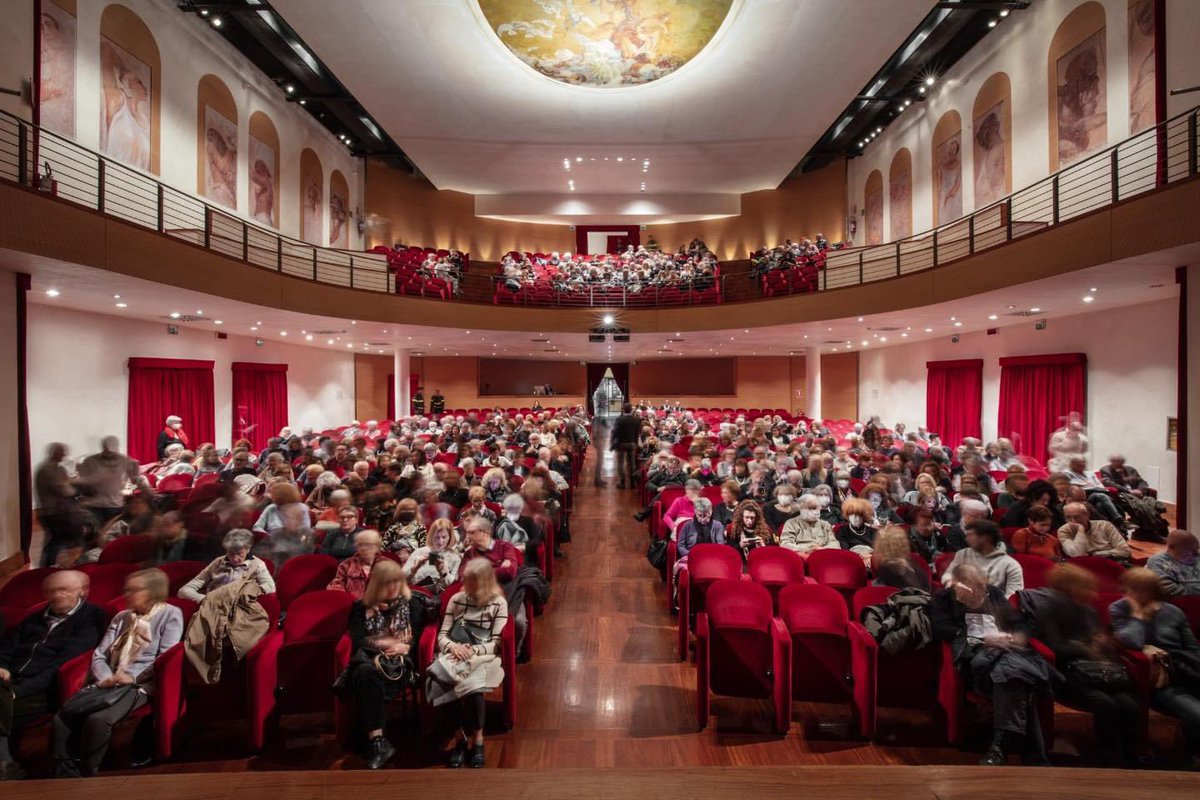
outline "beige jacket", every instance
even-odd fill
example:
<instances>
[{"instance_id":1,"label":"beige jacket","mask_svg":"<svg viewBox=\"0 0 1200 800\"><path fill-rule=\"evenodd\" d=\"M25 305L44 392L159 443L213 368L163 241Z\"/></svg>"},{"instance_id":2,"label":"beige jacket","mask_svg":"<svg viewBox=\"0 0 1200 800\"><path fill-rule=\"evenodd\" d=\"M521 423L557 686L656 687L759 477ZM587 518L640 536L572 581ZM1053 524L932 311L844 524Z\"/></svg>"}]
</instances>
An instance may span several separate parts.
<instances>
[{"instance_id":1,"label":"beige jacket","mask_svg":"<svg viewBox=\"0 0 1200 800\"><path fill-rule=\"evenodd\" d=\"M1059 528L1057 534L1063 550L1068 557L1093 555L1126 560L1130 558L1131 551L1125 539L1110 522L1103 520L1091 520L1086 530L1075 524L1069 523Z\"/></svg>"},{"instance_id":2,"label":"beige jacket","mask_svg":"<svg viewBox=\"0 0 1200 800\"><path fill-rule=\"evenodd\" d=\"M219 682L226 643L232 646L236 659L240 661L270 630L269 616L257 600L264 590L252 574L238 581L225 585L207 594L189 623L184 639L186 660L194 667L203 683L212 684Z\"/></svg>"}]
</instances>

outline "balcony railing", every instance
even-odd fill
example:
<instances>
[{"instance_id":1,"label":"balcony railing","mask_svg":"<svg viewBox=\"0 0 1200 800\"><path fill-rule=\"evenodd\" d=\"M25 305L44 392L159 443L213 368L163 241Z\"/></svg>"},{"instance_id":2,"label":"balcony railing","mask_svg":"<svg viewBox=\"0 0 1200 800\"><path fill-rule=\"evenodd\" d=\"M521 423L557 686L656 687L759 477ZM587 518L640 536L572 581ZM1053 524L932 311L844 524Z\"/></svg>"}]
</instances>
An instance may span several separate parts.
<instances>
[{"instance_id":1,"label":"balcony railing","mask_svg":"<svg viewBox=\"0 0 1200 800\"><path fill-rule=\"evenodd\" d=\"M394 291L394 282L385 257L374 253L320 247L282 235L278 231L250 222L195 196L167 186L153 176L102 155L5 112L0 112L0 178L38 189L64 200L261 268L330 285L386 293ZM44 165L49 165L51 176L45 176Z\"/></svg>"},{"instance_id":2,"label":"balcony railing","mask_svg":"<svg viewBox=\"0 0 1200 800\"><path fill-rule=\"evenodd\" d=\"M965 217L926 232L886 244L825 252L825 264L811 281L794 281L773 288L772 296L846 287L892 278L944 265L1124 201L1171 183L1196 177L1200 163L1197 128L1200 108L1194 108L1094 154Z\"/></svg>"},{"instance_id":3,"label":"balcony railing","mask_svg":"<svg viewBox=\"0 0 1200 800\"><path fill-rule=\"evenodd\" d=\"M622 308L684 306L719 304L723 302L724 274L681 284L661 285L647 285L636 288L621 286L583 285L569 289L560 289L544 283L523 286L514 290L506 286L506 278L493 274L493 303L499 305L550 307L599 307Z\"/></svg>"}]
</instances>

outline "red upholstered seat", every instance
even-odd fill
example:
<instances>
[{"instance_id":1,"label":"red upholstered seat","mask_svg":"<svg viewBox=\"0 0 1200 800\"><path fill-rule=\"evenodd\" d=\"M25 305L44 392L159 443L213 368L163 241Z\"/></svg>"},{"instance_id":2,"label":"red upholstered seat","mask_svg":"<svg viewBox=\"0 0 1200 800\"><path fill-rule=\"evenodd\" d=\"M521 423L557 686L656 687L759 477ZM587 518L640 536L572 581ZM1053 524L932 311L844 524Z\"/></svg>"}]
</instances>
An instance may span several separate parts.
<instances>
[{"instance_id":1,"label":"red upholstered seat","mask_svg":"<svg viewBox=\"0 0 1200 800\"><path fill-rule=\"evenodd\" d=\"M867 585L867 571L863 559L857 554L846 550L820 549L809 554L806 564L808 574L818 583L836 590L845 598L844 611L849 611L850 599L855 591Z\"/></svg>"},{"instance_id":2,"label":"red upholstered seat","mask_svg":"<svg viewBox=\"0 0 1200 800\"><path fill-rule=\"evenodd\" d=\"M1194 595L1190 596L1181 596L1169 598L1167 602L1169 602L1181 608L1185 613L1194 633L1200 638L1200 595Z\"/></svg>"},{"instance_id":3,"label":"red upholstered seat","mask_svg":"<svg viewBox=\"0 0 1200 800\"><path fill-rule=\"evenodd\" d=\"M922 648L890 656L883 648L878 648L876 658L876 707L910 708L931 710L938 709L938 685L942 659L942 650L936 641ZM883 604L896 591L893 587L868 586L856 591L853 598L853 619L861 622L863 610L870 606Z\"/></svg>"},{"instance_id":4,"label":"red upholstered seat","mask_svg":"<svg viewBox=\"0 0 1200 800\"><path fill-rule=\"evenodd\" d=\"M191 580L208 565L203 562L197 561L180 561L163 564L159 568L166 573L170 582L169 594L174 597L181 587Z\"/></svg>"},{"instance_id":5,"label":"red upholstered seat","mask_svg":"<svg viewBox=\"0 0 1200 800\"><path fill-rule=\"evenodd\" d=\"M193 481L193 474L174 474L165 476L159 480L155 488L158 493L179 493L187 491L192 485Z\"/></svg>"},{"instance_id":6,"label":"red upholstered seat","mask_svg":"<svg viewBox=\"0 0 1200 800\"><path fill-rule=\"evenodd\" d=\"M98 560L99 564L119 563L140 564L153 557L157 549L157 543L153 536L145 534L137 534L125 536L114 540L101 550Z\"/></svg>"},{"instance_id":7,"label":"red upholstered seat","mask_svg":"<svg viewBox=\"0 0 1200 800\"><path fill-rule=\"evenodd\" d=\"M311 592L324 590L336 574L338 562L333 556L322 554L302 554L288 559L279 573L276 583L276 591L281 609L286 611L299 596Z\"/></svg>"},{"instance_id":8,"label":"red upholstered seat","mask_svg":"<svg viewBox=\"0 0 1200 800\"><path fill-rule=\"evenodd\" d=\"M193 489L216 483L219 478L219 473L215 472L207 472L196 476L192 484Z\"/></svg>"},{"instance_id":9,"label":"red upholstered seat","mask_svg":"<svg viewBox=\"0 0 1200 800\"><path fill-rule=\"evenodd\" d=\"M1086 570L1092 574L1097 580L1097 588L1099 592L1121 592L1120 584L1125 568L1119 563L1110 559L1098 556L1081 556L1069 559L1068 563Z\"/></svg>"},{"instance_id":10,"label":"red upholstered seat","mask_svg":"<svg viewBox=\"0 0 1200 800\"><path fill-rule=\"evenodd\" d=\"M759 547L750 551L748 559L748 573L750 580L766 588L772 597L773 608L778 612L778 597L781 590L787 585L805 582L805 561L797 552L781 547Z\"/></svg>"},{"instance_id":11,"label":"red upholstered seat","mask_svg":"<svg viewBox=\"0 0 1200 800\"><path fill-rule=\"evenodd\" d=\"M704 610L706 589L717 581L726 579L739 580L742 574L742 560L738 550L725 544L698 544L689 551L687 563L678 575L678 603L679 607L678 630L678 648L680 660L686 660L692 616Z\"/></svg>"},{"instance_id":12,"label":"red upholstered seat","mask_svg":"<svg viewBox=\"0 0 1200 800\"><path fill-rule=\"evenodd\" d=\"M282 714L333 711L332 686L335 648L346 630L353 597L344 591L322 590L301 595L292 601L281 630L273 630L247 655L246 664L250 683L247 714L251 746L256 750L262 747L269 729L274 727Z\"/></svg>"},{"instance_id":13,"label":"red upholstered seat","mask_svg":"<svg viewBox=\"0 0 1200 800\"><path fill-rule=\"evenodd\" d=\"M1042 556L1027 554L1016 554L1012 556L1022 567L1024 588L1031 589L1045 587L1047 575L1055 566L1054 562Z\"/></svg>"},{"instance_id":14,"label":"red upholstered seat","mask_svg":"<svg viewBox=\"0 0 1200 800\"><path fill-rule=\"evenodd\" d=\"M114 563L102 563L81 565L76 569L89 575L90 585L88 599L98 605L103 605L123 594L124 583L127 576L138 569L137 563L116 562Z\"/></svg>"},{"instance_id":15,"label":"red upholstered seat","mask_svg":"<svg viewBox=\"0 0 1200 800\"><path fill-rule=\"evenodd\" d=\"M710 693L741 697L772 699L775 709L774 728L781 733L786 733L790 724L791 706L791 687L790 640L780 621L773 617L771 596L763 586L737 579L727 579L714 582L707 592L706 609L697 617L697 715L700 729L707 727L710 707Z\"/></svg>"},{"instance_id":16,"label":"red upholstered seat","mask_svg":"<svg viewBox=\"0 0 1200 800\"><path fill-rule=\"evenodd\" d=\"M43 602L42 583L50 575L58 571L54 568L37 568L16 573L0 590L0 607L13 608L28 608ZM12 623L7 625L11 629Z\"/></svg>"},{"instance_id":17,"label":"red upholstered seat","mask_svg":"<svg viewBox=\"0 0 1200 800\"><path fill-rule=\"evenodd\" d=\"M845 600L837 590L821 584L794 584L783 589L779 596L780 617L792 641L792 693L794 699L815 702L850 703L861 736L871 737L875 729L876 642L857 621L847 620Z\"/></svg>"}]
</instances>

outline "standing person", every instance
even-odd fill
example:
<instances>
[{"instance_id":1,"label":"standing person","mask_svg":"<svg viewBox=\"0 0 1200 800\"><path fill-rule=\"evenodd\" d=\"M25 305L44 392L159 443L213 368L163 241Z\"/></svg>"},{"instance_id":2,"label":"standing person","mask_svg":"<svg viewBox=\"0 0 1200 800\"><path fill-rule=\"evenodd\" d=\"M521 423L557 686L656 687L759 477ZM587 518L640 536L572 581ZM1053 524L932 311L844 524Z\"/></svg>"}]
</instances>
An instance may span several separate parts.
<instances>
[{"instance_id":1,"label":"standing person","mask_svg":"<svg viewBox=\"0 0 1200 800\"><path fill-rule=\"evenodd\" d=\"M624 403L622 411L613 424L611 438L611 449L616 451L618 483L618 489L634 488L634 477L636 473L635 455L642 426L640 421L632 412L631 403Z\"/></svg>"},{"instance_id":2,"label":"standing person","mask_svg":"<svg viewBox=\"0 0 1200 800\"><path fill-rule=\"evenodd\" d=\"M151 488L145 478L139 474L137 463L119 451L119 439L114 436L105 436L101 442L101 452L87 457L79 466L76 483L84 497L80 504L95 516L98 526L102 526L122 512L124 504L124 490L127 483L131 483L148 494L152 494Z\"/></svg>"},{"instance_id":3,"label":"standing person","mask_svg":"<svg viewBox=\"0 0 1200 800\"><path fill-rule=\"evenodd\" d=\"M607 416L597 415L593 419L593 428L591 440L597 442L611 441L611 434ZM593 470L593 486L600 489L608 484L602 479L601 471L603 456L598 453ZM581 435L577 432L576 454L578 458L583 459L587 447L586 430ZM576 423L576 430L583 428L581 424Z\"/></svg>"},{"instance_id":4,"label":"standing person","mask_svg":"<svg viewBox=\"0 0 1200 800\"><path fill-rule=\"evenodd\" d=\"M423 391L423 387L418 386L416 391L413 396L411 401L412 405L412 412L414 416L423 416L425 412L425 399Z\"/></svg>"},{"instance_id":5,"label":"standing person","mask_svg":"<svg viewBox=\"0 0 1200 800\"><path fill-rule=\"evenodd\" d=\"M9 741L22 727L52 709L57 699L57 670L66 662L94 648L105 630L105 616L102 609L86 601L89 585L88 575L77 571L62 570L51 573L42 583L43 596L47 602L45 608L27 616L0 641L0 780L24 778L24 772L16 762Z\"/></svg>"},{"instance_id":6,"label":"standing person","mask_svg":"<svg viewBox=\"0 0 1200 800\"><path fill-rule=\"evenodd\" d=\"M38 467L35 474L35 487L38 504L38 519L46 535L43 545L40 567L55 566L58 555L62 550L82 546L81 527L72 502L75 492L66 470L62 465L68 451L66 445L58 442L47 445L46 458Z\"/></svg>"},{"instance_id":7,"label":"standing person","mask_svg":"<svg viewBox=\"0 0 1200 800\"><path fill-rule=\"evenodd\" d=\"M430 401L430 411L431 415L440 415L444 414L445 406L445 399L440 390L441 389L435 389Z\"/></svg>"},{"instance_id":8,"label":"standing person","mask_svg":"<svg viewBox=\"0 0 1200 800\"><path fill-rule=\"evenodd\" d=\"M183 428L181 416L171 415L166 418L164 429L158 434L156 450L159 461L165 459L167 447L174 443L182 444L184 448L188 449L188 437Z\"/></svg>"}]
</instances>

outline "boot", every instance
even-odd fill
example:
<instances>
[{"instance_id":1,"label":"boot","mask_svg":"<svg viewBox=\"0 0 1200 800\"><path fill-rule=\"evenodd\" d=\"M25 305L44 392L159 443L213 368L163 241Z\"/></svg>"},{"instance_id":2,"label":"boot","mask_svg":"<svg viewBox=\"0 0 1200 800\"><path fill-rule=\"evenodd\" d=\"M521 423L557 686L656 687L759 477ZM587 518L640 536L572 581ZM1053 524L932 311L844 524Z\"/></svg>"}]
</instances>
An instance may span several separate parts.
<instances>
[{"instance_id":1,"label":"boot","mask_svg":"<svg viewBox=\"0 0 1200 800\"><path fill-rule=\"evenodd\" d=\"M469 767L476 769L485 767L485 756L483 742L475 745L471 752L469 759Z\"/></svg>"},{"instance_id":2,"label":"boot","mask_svg":"<svg viewBox=\"0 0 1200 800\"><path fill-rule=\"evenodd\" d=\"M375 770L379 769L385 765L395 753L395 749L385 736L380 736L371 740L368 747L369 756L367 763L368 769Z\"/></svg>"},{"instance_id":3,"label":"boot","mask_svg":"<svg viewBox=\"0 0 1200 800\"><path fill-rule=\"evenodd\" d=\"M984 756L978 763L983 766L1004 766L1007 762L1007 758L1003 748L1005 737L1003 731L995 731L992 742Z\"/></svg>"},{"instance_id":4,"label":"boot","mask_svg":"<svg viewBox=\"0 0 1200 800\"><path fill-rule=\"evenodd\" d=\"M467 752L467 744L465 740L457 740L454 747L448 759L447 766L451 769L457 769L463 767L466 760Z\"/></svg>"}]
</instances>

